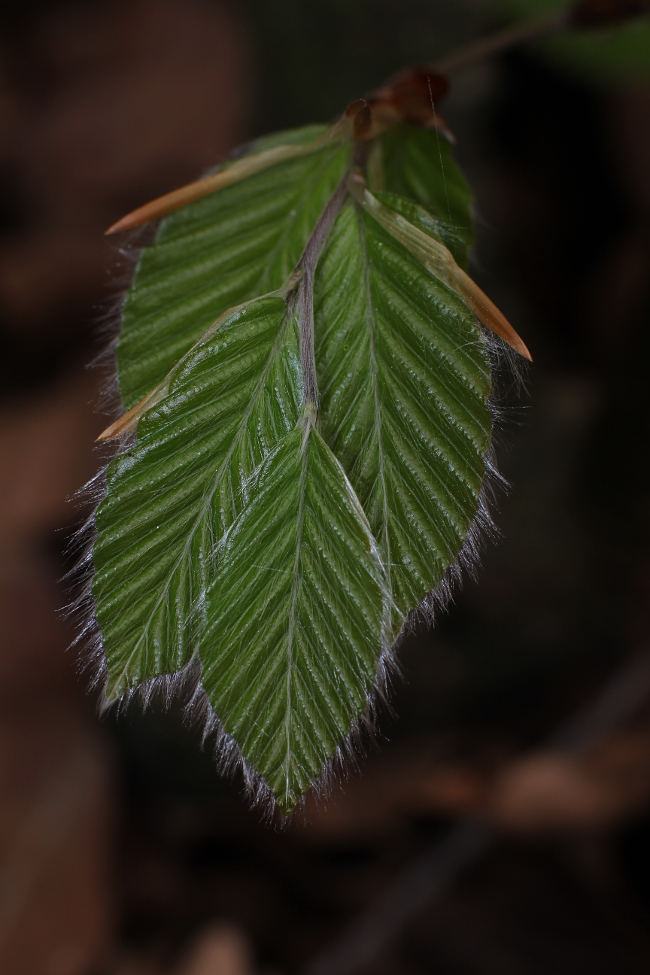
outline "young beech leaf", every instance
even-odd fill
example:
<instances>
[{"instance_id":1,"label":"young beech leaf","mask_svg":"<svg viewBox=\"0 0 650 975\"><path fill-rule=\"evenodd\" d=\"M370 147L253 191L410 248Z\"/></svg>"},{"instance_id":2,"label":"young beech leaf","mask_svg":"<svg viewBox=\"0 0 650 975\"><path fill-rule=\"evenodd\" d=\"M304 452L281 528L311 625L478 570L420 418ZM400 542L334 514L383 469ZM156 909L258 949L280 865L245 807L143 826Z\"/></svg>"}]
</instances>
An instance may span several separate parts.
<instances>
[{"instance_id":1,"label":"young beech leaf","mask_svg":"<svg viewBox=\"0 0 650 975\"><path fill-rule=\"evenodd\" d=\"M316 326L316 358L321 399L321 431L331 449L338 456L363 506L379 546L394 607L396 628L440 581L460 549L475 517L485 474L484 456L490 444L491 416L487 401L491 387L489 357L477 321L467 306L354 201L349 201L338 219L318 267L315 296Z\"/></svg>"},{"instance_id":2,"label":"young beech leaf","mask_svg":"<svg viewBox=\"0 0 650 975\"><path fill-rule=\"evenodd\" d=\"M199 699L207 706L207 727L221 727L221 741L242 760L249 776L287 814L340 750L382 682L390 650L409 614L446 582L483 513L481 498L491 437L491 369L486 335L476 317L527 355L519 337L463 270L472 233L469 190L438 134L405 124L362 126L354 113L371 111L363 99L338 125L282 133L248 149L262 159L259 166L242 166L208 195L182 206L182 192L159 226L154 243L143 250L124 307L116 357L118 381L126 414L105 431L105 439L128 433L106 473L106 493L95 514L93 597L101 636L105 699L111 702L178 672L200 673Z\"/></svg>"},{"instance_id":3,"label":"young beech leaf","mask_svg":"<svg viewBox=\"0 0 650 975\"><path fill-rule=\"evenodd\" d=\"M151 391L223 312L236 305L280 288L297 264L308 239L326 203L345 172L352 147L334 137L318 150L265 170L173 212L162 221L154 245L143 249L132 284L126 295L116 352L118 384L125 409L129 409ZM315 126L307 128L301 141L310 146L316 142Z\"/></svg>"},{"instance_id":4,"label":"young beech leaf","mask_svg":"<svg viewBox=\"0 0 650 975\"><path fill-rule=\"evenodd\" d=\"M201 642L202 684L227 733L236 740L246 760L263 776L284 813L289 812L323 768L363 711L377 672L379 658L386 645L385 623L387 602L382 565L367 519L340 463L311 424L309 411L297 426L268 456L247 486L247 502L215 551L215 571L206 593L207 626Z\"/></svg>"},{"instance_id":5,"label":"young beech leaf","mask_svg":"<svg viewBox=\"0 0 650 975\"><path fill-rule=\"evenodd\" d=\"M328 142L336 141L340 133L335 130L318 127L319 131L315 138L308 140L309 129L300 130L279 141L271 137L257 142L254 147L240 157L219 167L212 174L154 200L129 214L110 227L105 233L110 234L135 227L166 214L277 165L311 153L323 147Z\"/></svg>"},{"instance_id":6,"label":"young beech leaf","mask_svg":"<svg viewBox=\"0 0 650 975\"><path fill-rule=\"evenodd\" d=\"M289 314L283 297L276 295L258 299L229 315L184 357L170 375L166 395L138 421L136 445L108 465L106 496L96 512L97 539L93 547L95 611L102 633L107 670L106 695L109 700L160 674L173 673L185 666L197 650L205 615L205 592L214 572L215 548L245 502L248 480L281 438L293 430L300 416L300 359L296 318Z\"/></svg>"},{"instance_id":7,"label":"young beech leaf","mask_svg":"<svg viewBox=\"0 0 650 975\"><path fill-rule=\"evenodd\" d=\"M471 190L454 161L449 143L434 130L417 128L404 123L386 132L378 142L377 156L380 163L373 168L369 161L368 183L372 192L386 190L415 202L427 210L432 218L431 231L445 243L461 267L467 267L469 248L474 238Z\"/></svg>"}]
</instances>

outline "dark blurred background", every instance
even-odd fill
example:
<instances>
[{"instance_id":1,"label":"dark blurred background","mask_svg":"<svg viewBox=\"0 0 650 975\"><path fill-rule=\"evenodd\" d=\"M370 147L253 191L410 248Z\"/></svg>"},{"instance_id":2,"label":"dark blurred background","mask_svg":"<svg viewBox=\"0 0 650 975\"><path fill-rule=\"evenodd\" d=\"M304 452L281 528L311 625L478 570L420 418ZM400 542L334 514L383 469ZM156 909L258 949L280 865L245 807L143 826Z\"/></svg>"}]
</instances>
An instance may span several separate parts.
<instances>
[{"instance_id":1,"label":"dark blurred background","mask_svg":"<svg viewBox=\"0 0 650 975\"><path fill-rule=\"evenodd\" d=\"M499 463L513 489L499 500L500 543L487 547L478 583L468 582L434 632L418 632L401 647L404 680L394 688L395 716L382 716L383 742L323 808L310 802L283 832L266 828L243 796L241 781L225 781L176 707L99 720L73 651L65 653L75 628L57 612L66 600L64 545L85 511L69 499L100 465L92 442L107 421L97 406L105 371L85 368L102 348L102 324L122 282L120 246L103 238L103 229L132 207L197 176L246 139L277 128L331 119L351 100L402 66L434 59L515 16L531 15L545 3L406 0L245 0L97 0L4 2L0 18L0 971L10 975L243 975L298 972L317 957L459 817L476 813L494 824L497 838L490 852L457 875L442 899L422 906L363 972L518 975L544 973L640 973L650 971L650 707L633 707L577 756L542 743L638 654L650 651L650 92L650 27L604 40L515 51L458 75L443 112L458 138L457 155L475 190L478 227L474 274L522 335L535 356L524 393L506 377Z\"/></svg>"}]
</instances>

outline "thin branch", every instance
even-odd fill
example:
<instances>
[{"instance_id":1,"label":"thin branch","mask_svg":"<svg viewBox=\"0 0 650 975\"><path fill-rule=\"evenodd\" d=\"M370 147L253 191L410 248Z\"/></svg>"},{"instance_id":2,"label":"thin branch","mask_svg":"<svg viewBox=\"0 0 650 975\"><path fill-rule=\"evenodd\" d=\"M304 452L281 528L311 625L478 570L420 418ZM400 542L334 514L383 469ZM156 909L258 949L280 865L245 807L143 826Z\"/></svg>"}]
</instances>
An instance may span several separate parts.
<instances>
[{"instance_id":1,"label":"thin branch","mask_svg":"<svg viewBox=\"0 0 650 975\"><path fill-rule=\"evenodd\" d=\"M345 176L339 184L323 210L306 245L301 258L296 268L297 273L302 272L298 289L298 298L297 302L300 328L300 348L304 406L318 407L318 391L314 344L314 327L313 290L315 269L323 247L349 193Z\"/></svg>"},{"instance_id":2,"label":"thin branch","mask_svg":"<svg viewBox=\"0 0 650 975\"><path fill-rule=\"evenodd\" d=\"M569 27L569 11L565 10L559 13L548 14L527 22L511 25L477 40L442 59L431 66L434 70L443 74L449 74L458 71L524 43L536 40L546 35Z\"/></svg>"},{"instance_id":3,"label":"thin branch","mask_svg":"<svg viewBox=\"0 0 650 975\"><path fill-rule=\"evenodd\" d=\"M299 287L298 309L300 328L300 350L303 393L303 405L307 407L312 406L318 409L319 400L315 359L314 336L313 287L314 275L311 268L306 268Z\"/></svg>"},{"instance_id":4,"label":"thin branch","mask_svg":"<svg viewBox=\"0 0 650 975\"><path fill-rule=\"evenodd\" d=\"M526 42L536 40L552 32L575 28L612 25L647 13L650 6L648 0L620 0L608 3L601 0L582 0L572 7L526 22L512 25L481 38L429 66L430 70L441 76L445 76ZM137 226L164 215L269 167L319 149L333 138L344 139L346 132L362 139L361 125L370 125L370 112L365 99L358 99L359 109L352 121L345 112L328 130L307 146L282 145L236 160L227 168L164 195L136 209L112 225L105 233L110 235Z\"/></svg>"},{"instance_id":5,"label":"thin branch","mask_svg":"<svg viewBox=\"0 0 650 975\"><path fill-rule=\"evenodd\" d=\"M301 270L314 272L323 247L348 195L347 180L347 172L327 202L312 232L297 266L297 270Z\"/></svg>"}]
</instances>

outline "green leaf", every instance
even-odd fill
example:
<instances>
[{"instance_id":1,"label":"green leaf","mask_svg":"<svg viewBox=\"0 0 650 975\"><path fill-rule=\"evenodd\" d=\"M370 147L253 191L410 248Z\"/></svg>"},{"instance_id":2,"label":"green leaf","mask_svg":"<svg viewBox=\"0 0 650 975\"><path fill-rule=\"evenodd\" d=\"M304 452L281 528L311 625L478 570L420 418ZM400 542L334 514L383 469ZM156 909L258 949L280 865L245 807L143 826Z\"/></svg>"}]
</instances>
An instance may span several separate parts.
<instances>
[{"instance_id":1,"label":"green leaf","mask_svg":"<svg viewBox=\"0 0 650 975\"><path fill-rule=\"evenodd\" d=\"M468 251L474 239L472 212L473 194L453 158L449 142L435 130L421 129L404 123L389 130L378 141L380 162L375 171L377 175L374 184L370 168L370 189L385 190L413 200L428 211L432 218L431 232L445 243L460 266L467 267Z\"/></svg>"},{"instance_id":2,"label":"green leaf","mask_svg":"<svg viewBox=\"0 0 650 975\"><path fill-rule=\"evenodd\" d=\"M197 659L209 706L249 767L264 780L283 812L288 814L351 733L384 669L381 661L407 617L441 581L462 547L477 514L491 432L490 369L485 339L471 309L481 310L480 293L454 261L445 244L464 262L471 237L470 194L446 149L440 151L435 135L402 126L379 137L369 150L376 194L362 190L352 144L334 144L270 168L179 209L162 222L155 244L144 250L126 305L116 364L125 407L135 406L117 429L136 433L107 469L106 496L96 511L93 593L106 664L105 696L110 701L162 675L176 674ZM261 144L310 143L314 128Z\"/></svg>"},{"instance_id":3,"label":"green leaf","mask_svg":"<svg viewBox=\"0 0 650 975\"><path fill-rule=\"evenodd\" d=\"M487 350L475 318L458 296L428 272L415 257L357 204L349 202L339 217L320 264L316 282L316 357L321 398L321 428L325 439L343 465L367 515L382 556L398 624L436 587L459 551L476 514L485 473L484 456L490 443L491 417L487 402L492 382ZM407 202L383 195L384 200L426 229L428 216Z\"/></svg>"},{"instance_id":4,"label":"green leaf","mask_svg":"<svg viewBox=\"0 0 650 975\"><path fill-rule=\"evenodd\" d=\"M92 550L95 569L93 588L108 670L106 696L110 700L150 678L182 669L196 652L204 618L200 604L212 573L213 549L238 513L245 496L245 483L270 451L297 423L300 406L300 365L297 325L281 296L270 296L254 302L230 315L185 357L171 374L165 397L138 422L137 445L108 465L106 497L96 512L97 539Z\"/></svg>"},{"instance_id":5,"label":"green leaf","mask_svg":"<svg viewBox=\"0 0 650 975\"><path fill-rule=\"evenodd\" d=\"M162 221L154 244L143 250L131 288L126 297L116 354L118 381L123 404L128 410L158 384L215 320L229 308L279 288L296 265L320 213L344 173L351 148L335 141L318 151L274 167L173 212ZM283 142L289 144L309 143L326 128L311 126L296 133L286 134L256 143L255 152Z\"/></svg>"},{"instance_id":6,"label":"green leaf","mask_svg":"<svg viewBox=\"0 0 650 975\"><path fill-rule=\"evenodd\" d=\"M365 514L339 463L310 423L297 427L262 464L249 487L249 501L216 549L216 571L207 592L206 611L209 621L202 643L203 686L227 733L236 740L246 760L263 776L284 813L289 812L326 764L365 707L384 645L383 626L386 598L381 564Z\"/></svg>"}]
</instances>

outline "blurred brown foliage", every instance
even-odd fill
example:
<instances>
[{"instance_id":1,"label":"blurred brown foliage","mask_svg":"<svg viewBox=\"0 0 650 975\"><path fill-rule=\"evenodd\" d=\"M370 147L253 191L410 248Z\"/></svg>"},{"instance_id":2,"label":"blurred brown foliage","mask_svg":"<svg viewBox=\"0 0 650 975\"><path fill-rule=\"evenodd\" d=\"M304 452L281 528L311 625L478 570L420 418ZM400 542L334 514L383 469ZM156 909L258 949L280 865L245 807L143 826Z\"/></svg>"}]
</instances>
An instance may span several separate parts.
<instances>
[{"instance_id":1,"label":"blurred brown foliage","mask_svg":"<svg viewBox=\"0 0 650 975\"><path fill-rule=\"evenodd\" d=\"M81 516L68 501L98 467L92 444L104 421L94 410L103 376L97 370L86 372L83 364L96 355L89 323L97 317L96 304L114 299L106 270L117 263L101 234L115 214L153 192L187 180L229 151L245 135L249 96L246 35L235 12L221 5L163 0L136 0L126 3L73 4L23 10L24 20L8 18L0 38L0 315L4 346L0 422L0 677L0 963L2 972L62 975L85 972L108 956L115 932L114 881L111 848L115 841L115 767L75 672L75 659L64 653L74 631L57 616L65 594L55 583L62 567L56 552L64 538L52 533ZM244 971L243 965L223 964L224 971ZM195 961L186 971L207 970Z\"/></svg>"},{"instance_id":2,"label":"blurred brown foliage","mask_svg":"<svg viewBox=\"0 0 650 975\"><path fill-rule=\"evenodd\" d=\"M425 21L457 37L460 6L374 2L279 8L258 0L247 5L201 0L107 0L46 4L35 1L9 7L0 24L0 554L0 970L11 975L141 975L152 973L247 975L258 970L298 970L375 897L447 822L467 813L485 816L504 835L503 846L456 886L437 911L414 919L373 972L642 972L650 957L647 881L641 875L650 861L650 716L645 713L577 758L535 747L554 724L592 694L630 648L646 645L650 634L650 540L647 445L650 429L646 373L650 267L650 94L646 88L594 95L521 54L480 69L454 86L446 115L459 138L458 152L478 195L480 280L526 336L535 355L530 416L523 430L516 430L517 405L509 413L513 451L502 458L516 489L498 517L507 539L486 554L486 570L435 634L419 633L402 650L407 681L395 689L399 724L386 715L381 726L394 739L322 807L312 799L284 834L266 830L240 797L240 783L223 783L178 712L98 722L69 645L74 627L56 612L65 599L61 548L84 511L67 501L99 466L93 440L107 421L95 411L105 373L83 368L100 350L92 326L115 300L128 259L101 234L123 212L200 174L248 136L257 105L273 103L272 124L294 110L278 96L289 77L301 112L322 81L304 74L310 51L319 50L347 100L360 94L346 65L349 51L378 49L377 61L398 70L400 51L419 63ZM278 75L262 69L272 47Z\"/></svg>"}]
</instances>

